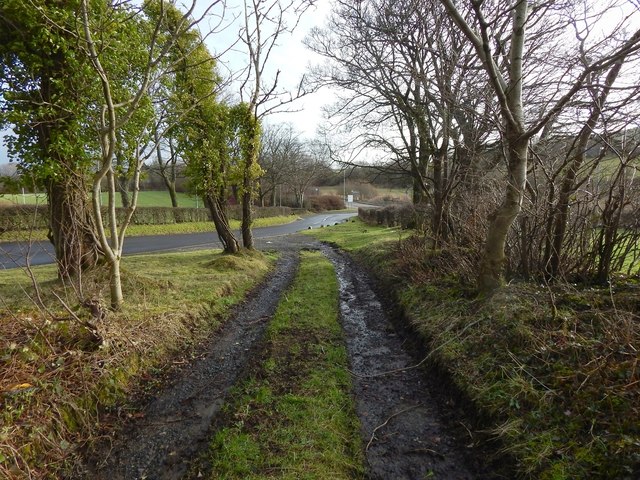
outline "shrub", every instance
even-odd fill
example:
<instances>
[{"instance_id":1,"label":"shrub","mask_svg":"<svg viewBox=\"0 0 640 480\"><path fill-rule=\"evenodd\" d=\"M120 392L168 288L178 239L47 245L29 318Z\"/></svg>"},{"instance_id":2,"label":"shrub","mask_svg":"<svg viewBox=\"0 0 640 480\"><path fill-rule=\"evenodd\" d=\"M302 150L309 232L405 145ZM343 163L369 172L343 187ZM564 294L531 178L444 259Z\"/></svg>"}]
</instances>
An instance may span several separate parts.
<instances>
[{"instance_id":1,"label":"shrub","mask_svg":"<svg viewBox=\"0 0 640 480\"><path fill-rule=\"evenodd\" d=\"M336 210L340 210L345 208L345 204L343 199L339 196L335 195L318 195L320 196L310 197L310 206L312 210L317 211Z\"/></svg>"}]
</instances>

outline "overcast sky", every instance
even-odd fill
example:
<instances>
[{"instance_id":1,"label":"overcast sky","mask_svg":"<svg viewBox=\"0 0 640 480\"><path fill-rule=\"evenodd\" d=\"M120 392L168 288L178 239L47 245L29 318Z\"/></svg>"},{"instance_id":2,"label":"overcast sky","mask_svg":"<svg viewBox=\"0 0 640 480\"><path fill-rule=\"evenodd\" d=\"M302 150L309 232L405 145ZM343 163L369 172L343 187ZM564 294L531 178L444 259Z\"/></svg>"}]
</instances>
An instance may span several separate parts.
<instances>
[{"instance_id":1,"label":"overcast sky","mask_svg":"<svg viewBox=\"0 0 640 480\"><path fill-rule=\"evenodd\" d=\"M319 57L305 47L302 42L311 29L316 26L322 26L330 10L331 0L317 0L315 5L305 12L293 34L285 34L278 40L278 46L269 59L268 70L264 83L266 85L273 81L276 71L280 70L279 83L283 88L295 91L309 64L315 64L322 61ZM321 107L327 102L327 94L321 91L304 97L292 104L290 108L299 112L280 113L270 116L265 120L270 123L283 122L292 123L297 129L307 137L312 137L315 133L317 127L322 121ZM233 42L237 36L238 25L232 25L221 35L213 35L207 39L212 51L220 51L220 43ZM230 51L222 55L221 62L228 62L232 70L239 70L246 64L247 56L246 52L241 51L242 45L238 45L238 51ZM230 0L226 3L230 7L228 17L241 15L243 2L239 0ZM287 20L291 26L295 20L293 16ZM205 4L204 0L197 0Z\"/></svg>"}]
</instances>

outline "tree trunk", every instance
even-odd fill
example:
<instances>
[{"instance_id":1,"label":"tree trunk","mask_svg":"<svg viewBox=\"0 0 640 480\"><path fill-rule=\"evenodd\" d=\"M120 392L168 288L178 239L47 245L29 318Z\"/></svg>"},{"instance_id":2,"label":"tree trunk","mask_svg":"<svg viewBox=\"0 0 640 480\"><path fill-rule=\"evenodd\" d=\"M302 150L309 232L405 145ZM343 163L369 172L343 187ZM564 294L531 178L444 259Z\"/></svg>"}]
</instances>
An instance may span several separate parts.
<instances>
[{"instance_id":1,"label":"tree trunk","mask_svg":"<svg viewBox=\"0 0 640 480\"><path fill-rule=\"evenodd\" d=\"M110 292L111 308L115 311L119 310L124 302L122 290L122 286L120 268L120 256L110 262Z\"/></svg>"},{"instance_id":2,"label":"tree trunk","mask_svg":"<svg viewBox=\"0 0 640 480\"><path fill-rule=\"evenodd\" d=\"M260 138L256 132L259 131L257 125L252 124L251 139L247 150L245 154L245 161L243 178L242 199L242 219L241 228L244 248L251 250L254 249L254 241L252 232L253 216L253 211L254 171L257 164L257 160ZM251 114L251 121L258 121L253 114Z\"/></svg>"},{"instance_id":3,"label":"tree trunk","mask_svg":"<svg viewBox=\"0 0 640 480\"><path fill-rule=\"evenodd\" d=\"M95 266L101 254L95 235L95 228L91 218L86 189L82 180L75 178L68 178L58 181L50 181L47 185L50 218L49 237L55 249L59 278L68 278L76 275L87 268Z\"/></svg>"},{"instance_id":4,"label":"tree trunk","mask_svg":"<svg viewBox=\"0 0 640 480\"><path fill-rule=\"evenodd\" d=\"M496 92L500 96L501 111L505 128L505 138L507 146L507 178L504 201L489 218L490 222L485 245L484 256L481 262L478 283L479 291L490 292L502 286L503 270L505 266L505 253L506 241L509 230L521 209L527 172L528 148L530 135L524 129L524 112L522 98L523 55L525 38L525 26L528 13L528 1L518 0L515 4L512 15L512 35L509 56L509 83L507 84L498 72L498 67L489 53L490 47L486 42L486 38L476 43L476 50L483 62ZM480 8L480 3L474 4L474 8Z\"/></svg>"},{"instance_id":5,"label":"tree trunk","mask_svg":"<svg viewBox=\"0 0 640 480\"><path fill-rule=\"evenodd\" d=\"M521 209L527 169L528 138L523 138L522 132L507 126L508 158L508 178L503 202L489 218L490 222L485 243L484 255L481 262L478 283L479 289L484 292L490 292L500 287L502 283L502 277L505 264L505 253L506 239L510 228Z\"/></svg>"},{"instance_id":6,"label":"tree trunk","mask_svg":"<svg viewBox=\"0 0 640 480\"><path fill-rule=\"evenodd\" d=\"M131 204L129 193L129 180L126 175L119 175L117 180L117 188L120 194L121 198L122 208L129 208Z\"/></svg>"},{"instance_id":7,"label":"tree trunk","mask_svg":"<svg viewBox=\"0 0 640 480\"><path fill-rule=\"evenodd\" d=\"M173 208L178 208L178 203L177 194L175 186L175 183L171 183L168 189L170 195L171 203Z\"/></svg>"},{"instance_id":8,"label":"tree trunk","mask_svg":"<svg viewBox=\"0 0 640 480\"><path fill-rule=\"evenodd\" d=\"M69 278L75 276L85 269L96 265L101 253L95 231L95 225L90 214L90 206L88 198L88 191L82 171L75 163L74 159L66 157L64 151L60 151L55 139L72 137L73 133L69 126L73 119L67 113L61 114L55 107L55 99L63 96L67 65L64 55L61 49L47 61L40 75L40 103L51 106L37 122L37 134L42 158L48 158L54 161L58 169L53 175L45 177L45 184L49 207L49 227L48 238L54 246L59 278Z\"/></svg>"},{"instance_id":9,"label":"tree trunk","mask_svg":"<svg viewBox=\"0 0 640 480\"><path fill-rule=\"evenodd\" d=\"M214 194L207 194L204 198L205 203L209 209L219 238L223 246L224 253L229 253L234 254L239 252L240 248L239 244L229 226L228 220L221 204L218 196Z\"/></svg>"},{"instance_id":10,"label":"tree trunk","mask_svg":"<svg viewBox=\"0 0 640 480\"><path fill-rule=\"evenodd\" d=\"M162 176L166 187L168 191L170 196L171 202L173 208L177 208L178 206L178 202L175 183L175 180L171 180L163 175Z\"/></svg>"},{"instance_id":11,"label":"tree trunk","mask_svg":"<svg viewBox=\"0 0 640 480\"><path fill-rule=\"evenodd\" d=\"M434 248L438 248L443 232L443 212L444 208L442 170L442 162L439 155L435 155L433 158L433 171L434 185L433 198L434 200L432 220L432 233L434 241Z\"/></svg>"},{"instance_id":12,"label":"tree trunk","mask_svg":"<svg viewBox=\"0 0 640 480\"><path fill-rule=\"evenodd\" d=\"M624 59L620 59L611 69L606 77L603 89L597 97L593 91L593 104L589 118L579 134L574 147L575 152L569 164L559 192L559 197L551 216L553 223L552 235L548 245L548 255L547 259L549 275L554 278L560 274L562 253L565 237L569 212L570 199L578 187L576 181L579 170L585 161L588 142L594 130L610 91L621 69Z\"/></svg>"},{"instance_id":13,"label":"tree trunk","mask_svg":"<svg viewBox=\"0 0 640 480\"><path fill-rule=\"evenodd\" d=\"M252 204L251 181L247 182L245 180L245 190L243 194L242 205L242 223L241 228L244 248L251 250L254 248L254 244L252 232L253 215ZM246 182L250 184L246 185Z\"/></svg>"}]
</instances>

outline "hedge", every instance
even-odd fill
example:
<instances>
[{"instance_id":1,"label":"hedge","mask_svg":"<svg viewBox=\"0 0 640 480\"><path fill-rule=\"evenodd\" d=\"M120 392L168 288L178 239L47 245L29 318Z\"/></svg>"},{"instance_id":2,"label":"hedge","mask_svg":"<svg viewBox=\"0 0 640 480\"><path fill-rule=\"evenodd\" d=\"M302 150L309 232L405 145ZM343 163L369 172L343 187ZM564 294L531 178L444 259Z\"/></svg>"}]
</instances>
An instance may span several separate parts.
<instances>
[{"instance_id":1,"label":"hedge","mask_svg":"<svg viewBox=\"0 0 640 480\"><path fill-rule=\"evenodd\" d=\"M361 220L370 225L380 225L390 227L412 228L416 225L417 217L417 213L414 207L409 204L404 204L377 208L358 208L358 215Z\"/></svg>"}]
</instances>

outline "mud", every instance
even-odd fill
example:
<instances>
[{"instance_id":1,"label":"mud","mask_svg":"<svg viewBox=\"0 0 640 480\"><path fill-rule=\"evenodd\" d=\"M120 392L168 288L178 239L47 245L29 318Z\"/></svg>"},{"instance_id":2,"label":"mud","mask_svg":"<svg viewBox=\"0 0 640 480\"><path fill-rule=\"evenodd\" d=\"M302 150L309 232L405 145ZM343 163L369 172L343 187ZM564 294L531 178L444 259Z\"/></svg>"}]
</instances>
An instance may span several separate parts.
<instances>
[{"instance_id":1,"label":"mud","mask_svg":"<svg viewBox=\"0 0 640 480\"><path fill-rule=\"evenodd\" d=\"M251 360L259 354L260 340L284 290L290 285L297 269L300 249L319 249L334 263L339 281L341 315L353 377L353 392L360 421L369 479L409 479L440 478L452 480L498 478L483 468L481 454L466 447L456 427L458 412L449 406L440 386L422 369L406 369L420 360L408 347L406 332L396 330L368 275L345 254L305 236L293 235L260 240L256 246L262 250L276 250L282 253L273 275L240 307L208 345L204 356L184 370L179 379L156 396L143 411L122 428L109 447L102 450L88 462L84 478L109 479L180 479L206 448L212 433L212 425L220 424L220 409L230 388L244 374Z\"/></svg>"},{"instance_id":2,"label":"mud","mask_svg":"<svg viewBox=\"0 0 640 480\"><path fill-rule=\"evenodd\" d=\"M160 479L164 480L181 478L187 471L189 464L208 443L212 420L224 403L225 396L243 371L248 358L255 354L254 350L278 304L281 293L289 286L295 275L300 258L293 248L284 251L268 281L247 300L210 342L203 357L184 370L184 375L172 385L162 391L138 414L118 432L112 445L105 446L88 464L82 477L109 480Z\"/></svg>"},{"instance_id":3,"label":"mud","mask_svg":"<svg viewBox=\"0 0 640 480\"><path fill-rule=\"evenodd\" d=\"M395 329L389 315L374 290L372 281L366 272L342 253L329 247L324 247L323 251L334 263L339 281L341 317L347 340L347 347L353 376L354 394L364 442L369 479L411 479L440 478L452 480L496 478L478 466L478 459L464 446L456 428L452 428L449 412L443 412L442 400L432 393L434 386L424 369L409 368L420 361L406 347L408 339Z\"/></svg>"}]
</instances>

